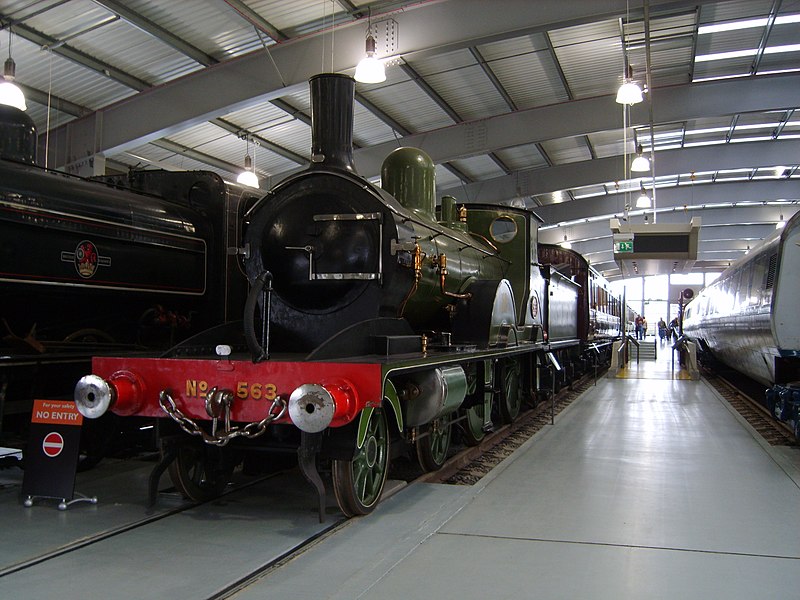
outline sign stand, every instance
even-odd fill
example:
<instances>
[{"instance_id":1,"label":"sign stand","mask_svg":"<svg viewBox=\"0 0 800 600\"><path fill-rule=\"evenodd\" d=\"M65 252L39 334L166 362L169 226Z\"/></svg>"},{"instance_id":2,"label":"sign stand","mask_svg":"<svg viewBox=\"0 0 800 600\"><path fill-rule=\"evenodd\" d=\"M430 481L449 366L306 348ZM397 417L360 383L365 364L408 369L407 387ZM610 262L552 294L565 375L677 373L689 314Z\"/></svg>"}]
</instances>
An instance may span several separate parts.
<instances>
[{"instance_id":1,"label":"sign stand","mask_svg":"<svg viewBox=\"0 0 800 600\"><path fill-rule=\"evenodd\" d=\"M559 372L563 369L555 356L552 352L548 351L545 353L550 363L549 367L553 369L551 383L552 381L551 406L551 425L555 424L554 423L555 391L555 378L556 372Z\"/></svg>"},{"instance_id":2,"label":"sign stand","mask_svg":"<svg viewBox=\"0 0 800 600\"><path fill-rule=\"evenodd\" d=\"M25 497L23 504L27 507L32 506L35 498L54 498L61 499L57 509L66 510L72 503L83 502L97 503L97 496L88 497L82 494L75 494L74 487L79 448L82 419L73 402L52 400L35 400L31 421L31 426L25 463L22 492Z\"/></svg>"}]
</instances>

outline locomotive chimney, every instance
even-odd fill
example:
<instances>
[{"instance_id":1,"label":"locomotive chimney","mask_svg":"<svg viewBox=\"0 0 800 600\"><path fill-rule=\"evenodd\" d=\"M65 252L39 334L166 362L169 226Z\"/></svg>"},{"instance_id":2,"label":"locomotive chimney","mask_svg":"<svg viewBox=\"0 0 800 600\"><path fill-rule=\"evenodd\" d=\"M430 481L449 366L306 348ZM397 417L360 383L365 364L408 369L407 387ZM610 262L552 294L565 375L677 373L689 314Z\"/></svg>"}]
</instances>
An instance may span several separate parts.
<instances>
[{"instance_id":1,"label":"locomotive chimney","mask_svg":"<svg viewBox=\"0 0 800 600\"><path fill-rule=\"evenodd\" d=\"M327 73L313 76L309 79L311 104L312 136L311 164L344 169L351 172L356 172L353 160L353 113L355 82L352 77L340 74L331 74Z\"/></svg>"}]
</instances>

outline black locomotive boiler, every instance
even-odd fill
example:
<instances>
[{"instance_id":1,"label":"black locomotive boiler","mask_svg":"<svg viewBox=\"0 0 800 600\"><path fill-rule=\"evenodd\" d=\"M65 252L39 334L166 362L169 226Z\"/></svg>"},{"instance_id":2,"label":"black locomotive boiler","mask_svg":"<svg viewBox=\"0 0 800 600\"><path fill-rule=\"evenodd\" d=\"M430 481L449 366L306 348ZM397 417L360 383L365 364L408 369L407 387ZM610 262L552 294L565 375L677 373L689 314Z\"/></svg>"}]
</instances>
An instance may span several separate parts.
<instances>
[{"instance_id":1,"label":"black locomotive boiler","mask_svg":"<svg viewBox=\"0 0 800 600\"><path fill-rule=\"evenodd\" d=\"M247 282L235 257L226 255L226 248L237 244L241 216L250 193L210 172L185 172L141 171L96 182L44 169L35 164L36 131L28 115L12 107L0 106L0 343L0 419L3 431L16 436L24 429L34 397L56 397L69 394L76 378L88 367L92 355L168 348L182 339L228 319L234 306L239 319Z\"/></svg>"},{"instance_id":2,"label":"black locomotive boiler","mask_svg":"<svg viewBox=\"0 0 800 600\"><path fill-rule=\"evenodd\" d=\"M75 388L75 401L83 415L93 418L108 412L161 418L163 457L155 475L168 468L174 484L188 497L202 500L220 491L240 457L257 448L282 448L294 441L302 471L317 490L322 514L326 489L317 467L328 464L339 508L348 515L369 513L380 499L394 449L414 448L424 469L437 469L444 461L455 426L467 443L477 443L497 421L513 421L525 400L534 401L551 361L546 354L569 361L582 344L577 331L578 283L538 262L537 221L532 212L512 207L474 204L457 209L453 198L443 198L440 215L436 214L434 166L425 153L412 148L396 149L382 166L382 188L357 176L352 160L353 79L328 73L311 79L312 129L312 163L307 169L284 180L248 210L241 252L251 288L243 308L243 321L215 328L161 358L99 357Z\"/></svg>"}]
</instances>

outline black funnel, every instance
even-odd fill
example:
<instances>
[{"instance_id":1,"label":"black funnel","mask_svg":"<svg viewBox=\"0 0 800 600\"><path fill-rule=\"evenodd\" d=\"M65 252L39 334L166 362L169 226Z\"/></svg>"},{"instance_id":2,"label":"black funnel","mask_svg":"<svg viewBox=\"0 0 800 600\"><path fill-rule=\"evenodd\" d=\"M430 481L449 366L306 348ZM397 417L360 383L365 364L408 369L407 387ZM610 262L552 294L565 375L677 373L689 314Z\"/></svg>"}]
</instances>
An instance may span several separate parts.
<instances>
[{"instance_id":1,"label":"black funnel","mask_svg":"<svg viewBox=\"0 0 800 600\"><path fill-rule=\"evenodd\" d=\"M353 158L353 116L355 81L351 76L327 73L313 76L309 81L310 89L312 129L312 145L311 154L312 165L321 165L326 167L339 168L355 173Z\"/></svg>"}]
</instances>

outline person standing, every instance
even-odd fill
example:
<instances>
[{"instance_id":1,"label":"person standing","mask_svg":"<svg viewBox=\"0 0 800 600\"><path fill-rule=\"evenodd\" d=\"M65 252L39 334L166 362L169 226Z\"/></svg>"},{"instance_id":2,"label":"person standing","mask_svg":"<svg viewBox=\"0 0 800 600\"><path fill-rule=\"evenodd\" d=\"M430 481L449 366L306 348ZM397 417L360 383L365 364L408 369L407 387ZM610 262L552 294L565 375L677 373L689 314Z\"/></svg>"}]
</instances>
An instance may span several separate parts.
<instances>
[{"instance_id":1,"label":"person standing","mask_svg":"<svg viewBox=\"0 0 800 600\"><path fill-rule=\"evenodd\" d=\"M658 328L658 332L659 338L662 343L666 341L667 335L667 325L664 319L660 318L657 326Z\"/></svg>"},{"instance_id":2,"label":"person standing","mask_svg":"<svg viewBox=\"0 0 800 600\"><path fill-rule=\"evenodd\" d=\"M670 323L670 330L671 336L675 342L678 340L679 334L679 321L676 316Z\"/></svg>"}]
</instances>

